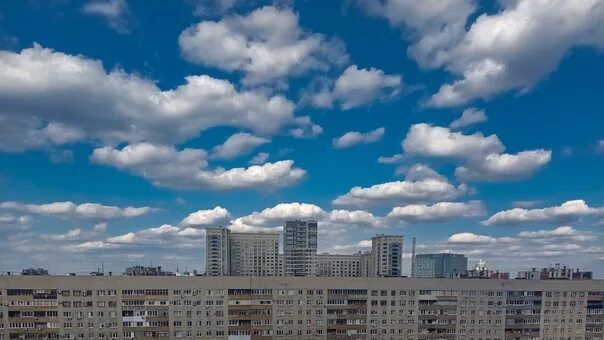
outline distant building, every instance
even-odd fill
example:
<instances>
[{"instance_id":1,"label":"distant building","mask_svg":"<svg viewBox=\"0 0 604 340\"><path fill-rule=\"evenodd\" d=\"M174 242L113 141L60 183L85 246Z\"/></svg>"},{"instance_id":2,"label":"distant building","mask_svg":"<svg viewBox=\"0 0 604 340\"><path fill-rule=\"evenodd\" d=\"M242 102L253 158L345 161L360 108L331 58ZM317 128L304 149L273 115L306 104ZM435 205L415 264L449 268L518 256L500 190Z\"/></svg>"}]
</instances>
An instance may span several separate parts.
<instances>
[{"instance_id":1,"label":"distant building","mask_svg":"<svg viewBox=\"0 0 604 340\"><path fill-rule=\"evenodd\" d=\"M455 273L465 273L467 270L467 265L468 261L467 257L461 254L441 253L435 254L417 254L414 260L412 277L423 278L447 278L457 274Z\"/></svg>"},{"instance_id":2,"label":"distant building","mask_svg":"<svg viewBox=\"0 0 604 340\"><path fill-rule=\"evenodd\" d=\"M230 267L229 271L231 276L281 276L279 265L279 239L280 235L277 233L237 233L231 232L229 236L229 251Z\"/></svg>"},{"instance_id":3,"label":"distant building","mask_svg":"<svg viewBox=\"0 0 604 340\"><path fill-rule=\"evenodd\" d=\"M174 273L170 272L165 272L161 270L161 266L156 267L134 266L132 267L128 267L123 274L127 276L174 276Z\"/></svg>"},{"instance_id":4,"label":"distant building","mask_svg":"<svg viewBox=\"0 0 604 340\"><path fill-rule=\"evenodd\" d=\"M510 276L509 273L505 273L490 269L487 267L486 262L480 260L473 269L462 272L455 272L449 274L448 278L455 278L478 279L509 279Z\"/></svg>"},{"instance_id":5,"label":"distant building","mask_svg":"<svg viewBox=\"0 0 604 340\"><path fill-rule=\"evenodd\" d=\"M229 231L227 228L219 227L213 227L211 228L206 228L206 267L205 271L207 276L225 276L230 275L229 269L230 265L229 254Z\"/></svg>"},{"instance_id":6,"label":"distant building","mask_svg":"<svg viewBox=\"0 0 604 340\"><path fill-rule=\"evenodd\" d=\"M516 279L533 280L591 280L593 277L593 273L590 271L581 271L578 269L574 270L566 266L561 266L559 263L554 266L540 269L533 268L527 271L519 271Z\"/></svg>"},{"instance_id":7,"label":"distant building","mask_svg":"<svg viewBox=\"0 0 604 340\"><path fill-rule=\"evenodd\" d=\"M317 221L304 221L296 220L294 221L286 221L284 229L284 276L316 276L317 230Z\"/></svg>"},{"instance_id":8,"label":"distant building","mask_svg":"<svg viewBox=\"0 0 604 340\"><path fill-rule=\"evenodd\" d=\"M317 255L317 276L328 277L361 277L361 258L364 254L360 253L350 255L328 254L326 253Z\"/></svg>"},{"instance_id":9,"label":"distant building","mask_svg":"<svg viewBox=\"0 0 604 340\"><path fill-rule=\"evenodd\" d=\"M28 268L22 270L21 275L32 276L45 276L49 275L49 274L48 270L41 268Z\"/></svg>"},{"instance_id":10,"label":"distant building","mask_svg":"<svg viewBox=\"0 0 604 340\"><path fill-rule=\"evenodd\" d=\"M403 236L381 235L372 236L372 247L370 268L370 277L400 277L402 274L402 263L403 241Z\"/></svg>"}]
</instances>

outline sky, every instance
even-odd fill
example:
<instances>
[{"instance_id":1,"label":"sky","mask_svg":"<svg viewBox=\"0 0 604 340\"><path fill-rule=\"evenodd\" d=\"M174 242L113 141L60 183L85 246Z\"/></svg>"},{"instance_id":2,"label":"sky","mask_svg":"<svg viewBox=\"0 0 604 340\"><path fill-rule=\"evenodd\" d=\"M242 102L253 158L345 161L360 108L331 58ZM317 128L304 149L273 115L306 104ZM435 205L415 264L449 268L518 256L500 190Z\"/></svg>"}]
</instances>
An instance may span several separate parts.
<instances>
[{"instance_id":1,"label":"sky","mask_svg":"<svg viewBox=\"0 0 604 340\"><path fill-rule=\"evenodd\" d=\"M346 254L368 250L374 234L404 234L404 274L410 271L411 238L417 238L417 252L462 252L472 264L483 258L492 269L512 272L559 263L595 272L596 277L604 277L604 98L600 81L604 78L604 0L423 0L355 0L311 1L176 0L172 1L96 0L0 1L0 273L41 266L55 273L86 273L103 267L117 273L134 264L203 271L205 262L205 226L227 226L234 231L280 231L285 219L319 220L319 252Z\"/></svg>"}]
</instances>

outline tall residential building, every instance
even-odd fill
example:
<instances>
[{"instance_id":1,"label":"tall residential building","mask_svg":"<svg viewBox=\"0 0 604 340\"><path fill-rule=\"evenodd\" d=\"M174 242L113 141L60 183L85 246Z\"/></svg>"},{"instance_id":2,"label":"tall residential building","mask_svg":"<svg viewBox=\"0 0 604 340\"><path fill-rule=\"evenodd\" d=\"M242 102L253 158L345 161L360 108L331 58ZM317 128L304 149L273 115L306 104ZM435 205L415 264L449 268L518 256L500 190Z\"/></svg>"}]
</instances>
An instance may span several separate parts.
<instances>
[{"instance_id":1,"label":"tall residential building","mask_svg":"<svg viewBox=\"0 0 604 340\"><path fill-rule=\"evenodd\" d=\"M229 244L230 276L280 276L279 267L279 233L239 233L231 232L229 235Z\"/></svg>"},{"instance_id":2,"label":"tall residential building","mask_svg":"<svg viewBox=\"0 0 604 340\"><path fill-rule=\"evenodd\" d=\"M230 275L229 266L230 268L229 251L229 231L227 228L219 227L214 227L210 228L206 228L206 276L223 276Z\"/></svg>"},{"instance_id":3,"label":"tall residential building","mask_svg":"<svg viewBox=\"0 0 604 340\"><path fill-rule=\"evenodd\" d=\"M443 278L454 277L458 273L465 273L467 269L468 261L467 257L461 254L441 253L436 254L417 254L414 260L412 277L425 278Z\"/></svg>"},{"instance_id":4,"label":"tall residential building","mask_svg":"<svg viewBox=\"0 0 604 340\"><path fill-rule=\"evenodd\" d=\"M284 268L285 276L316 276L316 270L317 234L317 221L305 221L295 220L295 221L286 221L284 231L284 256L285 254Z\"/></svg>"},{"instance_id":5,"label":"tall residential building","mask_svg":"<svg viewBox=\"0 0 604 340\"><path fill-rule=\"evenodd\" d=\"M373 277L400 277L402 274L402 262L403 240L403 236L383 235L377 235L372 238L372 260L370 265L371 275Z\"/></svg>"}]
</instances>

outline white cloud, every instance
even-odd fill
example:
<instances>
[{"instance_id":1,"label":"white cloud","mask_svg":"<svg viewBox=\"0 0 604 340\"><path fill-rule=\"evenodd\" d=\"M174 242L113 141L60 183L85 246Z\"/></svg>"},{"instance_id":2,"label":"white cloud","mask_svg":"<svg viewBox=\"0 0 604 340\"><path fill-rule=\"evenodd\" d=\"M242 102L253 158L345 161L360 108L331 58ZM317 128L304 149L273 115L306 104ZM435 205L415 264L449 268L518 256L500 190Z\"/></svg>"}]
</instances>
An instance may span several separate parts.
<instances>
[{"instance_id":1,"label":"white cloud","mask_svg":"<svg viewBox=\"0 0 604 340\"><path fill-rule=\"evenodd\" d=\"M406 176L406 180L411 181L419 181L427 179L434 179L444 181L446 181L446 178L427 165L425 164L415 164L410 167L398 168L396 169Z\"/></svg>"},{"instance_id":2,"label":"white cloud","mask_svg":"<svg viewBox=\"0 0 604 340\"><path fill-rule=\"evenodd\" d=\"M371 240L362 240L353 244L337 245L332 246L330 249L331 250L336 254L344 253L345 254L349 254L353 252L360 251L365 251L369 250L372 246L372 244Z\"/></svg>"},{"instance_id":3,"label":"white cloud","mask_svg":"<svg viewBox=\"0 0 604 340\"><path fill-rule=\"evenodd\" d=\"M463 232L465 233L460 233L450 236L447 240L448 243L473 244L488 244L497 243L497 239L490 236L474 234L475 233Z\"/></svg>"},{"instance_id":4,"label":"white cloud","mask_svg":"<svg viewBox=\"0 0 604 340\"><path fill-rule=\"evenodd\" d=\"M259 212L253 212L252 214L235 219L229 227L233 230L240 231L244 231L263 230L269 228L280 228L284 224L286 220L292 220L296 219L307 220L305 219L319 220L323 219L328 214L321 208L312 204L294 202L292 203L281 203L271 208L267 208Z\"/></svg>"},{"instance_id":5,"label":"white cloud","mask_svg":"<svg viewBox=\"0 0 604 340\"><path fill-rule=\"evenodd\" d=\"M126 207L108 206L95 203L90 203L76 204L70 201L41 204L26 204L18 202L7 201L0 203L0 208L9 210L22 211L34 214L67 218L80 219L106 220L120 218L132 218L141 216L149 213L154 210L149 207Z\"/></svg>"},{"instance_id":6,"label":"white cloud","mask_svg":"<svg viewBox=\"0 0 604 340\"><path fill-rule=\"evenodd\" d=\"M574 47L591 47L600 50L604 47L604 30L601 23L604 18L604 9L598 0L526 0L502 1L495 12L483 13L468 23L471 14L476 10L478 2L474 0L442 1L438 0L389 0L381 1L361 0L370 14L387 18L391 25L405 29L405 38L412 42L407 53L425 68L443 68L458 78L450 84L445 84L429 99L429 106L449 106L460 105L478 98L489 98L499 93L511 90L524 91L533 87L542 79L555 70L561 61Z\"/></svg>"},{"instance_id":7,"label":"white cloud","mask_svg":"<svg viewBox=\"0 0 604 340\"><path fill-rule=\"evenodd\" d=\"M176 88L162 91L155 82L117 69L110 72L105 71L100 61L61 53L35 45L18 53L0 50L0 102L4 104L0 110L0 150L18 151L84 141L98 142L107 145L144 142L164 144L180 143L198 136L200 132L216 126L228 126L247 129L262 135L276 133L283 127L294 123L293 104L282 96L269 96L261 91L240 91L230 82L203 75L185 77L186 83Z\"/></svg>"},{"instance_id":8,"label":"white cloud","mask_svg":"<svg viewBox=\"0 0 604 340\"><path fill-rule=\"evenodd\" d=\"M193 7L193 15L198 16L206 16L221 15L225 13L232 8L237 4L238 0L187 0Z\"/></svg>"},{"instance_id":9,"label":"white cloud","mask_svg":"<svg viewBox=\"0 0 604 340\"><path fill-rule=\"evenodd\" d=\"M496 135L485 136L479 132L469 135L465 135L460 132L455 132L447 128L434 126L427 124L417 124L412 126L402 144L403 149L407 154L431 157L437 157L458 159L466 162L456 169L456 176L463 181L488 181L517 180L531 176L550 162L551 158L551 151L542 149L523 151L516 154L510 154L504 153L505 147Z\"/></svg>"},{"instance_id":10,"label":"white cloud","mask_svg":"<svg viewBox=\"0 0 604 340\"><path fill-rule=\"evenodd\" d=\"M29 216L25 215L21 216L17 216L12 214L1 214L0 217L0 225L15 225L26 226L32 223L33 219ZM4 203L2 203L1 205L0 203L0 208L2 208Z\"/></svg>"},{"instance_id":11,"label":"white cloud","mask_svg":"<svg viewBox=\"0 0 604 340\"><path fill-rule=\"evenodd\" d=\"M244 133L240 132L232 135L222 144L213 148L211 158L224 159L232 159L250 152L258 146L268 143L270 139L255 136L248 133Z\"/></svg>"},{"instance_id":12,"label":"white cloud","mask_svg":"<svg viewBox=\"0 0 604 340\"><path fill-rule=\"evenodd\" d=\"M542 242L552 242L552 239L568 240L573 241L579 241L577 242L585 241L594 240L595 236L591 233L577 230L570 226L563 226L550 230L524 231L519 233L518 236L524 238L531 239L535 239Z\"/></svg>"},{"instance_id":13,"label":"white cloud","mask_svg":"<svg viewBox=\"0 0 604 340\"><path fill-rule=\"evenodd\" d=\"M391 156L380 156L377 161L378 163L385 164L395 164L401 162L403 159L403 155L401 154L395 154Z\"/></svg>"},{"instance_id":14,"label":"white cloud","mask_svg":"<svg viewBox=\"0 0 604 340\"><path fill-rule=\"evenodd\" d=\"M289 132L290 135L295 138L315 138L323 133L323 128L319 125L312 122L309 116L301 116L295 118L295 123L299 125L299 127L291 129Z\"/></svg>"},{"instance_id":15,"label":"white cloud","mask_svg":"<svg viewBox=\"0 0 604 340\"><path fill-rule=\"evenodd\" d=\"M214 226L226 224L229 220L231 216L228 210L219 206L209 210L199 210L190 214L185 218L181 221L181 225L190 226Z\"/></svg>"},{"instance_id":16,"label":"white cloud","mask_svg":"<svg viewBox=\"0 0 604 340\"><path fill-rule=\"evenodd\" d=\"M395 207L387 216L388 218L409 223L422 223L441 222L462 217L467 218L479 216L485 212L481 201L471 201L466 203L462 202L440 202L433 205L417 204L408 205L400 207Z\"/></svg>"},{"instance_id":17,"label":"white cloud","mask_svg":"<svg viewBox=\"0 0 604 340\"><path fill-rule=\"evenodd\" d=\"M258 165L266 163L266 162L270 156L270 154L265 152L261 152L257 154L249 161L249 164L254 165Z\"/></svg>"},{"instance_id":18,"label":"white cloud","mask_svg":"<svg viewBox=\"0 0 604 340\"><path fill-rule=\"evenodd\" d=\"M486 122L487 121L487 117L484 110L473 108L468 108L462 112L462 116L451 123L449 127L453 129L457 129L471 125L479 123Z\"/></svg>"},{"instance_id":19,"label":"white cloud","mask_svg":"<svg viewBox=\"0 0 604 340\"><path fill-rule=\"evenodd\" d=\"M63 234L47 235L42 235L43 238L47 240L59 241L70 240L76 240L83 236L84 233L82 229L78 228L70 230Z\"/></svg>"},{"instance_id":20,"label":"white cloud","mask_svg":"<svg viewBox=\"0 0 604 340\"><path fill-rule=\"evenodd\" d=\"M365 133L355 131L351 131L333 140L333 146L336 148L348 148L360 144L368 144L375 143L381 140L386 130L382 127L373 130Z\"/></svg>"},{"instance_id":21,"label":"white cloud","mask_svg":"<svg viewBox=\"0 0 604 340\"><path fill-rule=\"evenodd\" d=\"M502 10L493 14L482 14L473 23L461 41L449 49L442 49L439 54L440 58L434 65L444 65L449 72L459 76L459 79L450 84L443 85L431 99L430 104L436 106L444 106L459 105L477 98L487 98L498 93L510 90L523 90L532 88L543 78L556 69L568 51L576 47L594 47L601 50L604 46L604 30L601 23L604 18L604 8L598 0L544 0L540 1L526 0L502 2Z\"/></svg>"},{"instance_id":22,"label":"white cloud","mask_svg":"<svg viewBox=\"0 0 604 340\"><path fill-rule=\"evenodd\" d=\"M549 163L551 159L551 150L538 149L538 150L525 151L514 154L491 154L487 156L479 162L473 161L456 169L456 176L463 181L487 181L510 180L525 178L529 177Z\"/></svg>"},{"instance_id":23,"label":"white cloud","mask_svg":"<svg viewBox=\"0 0 604 340\"><path fill-rule=\"evenodd\" d=\"M93 0L95 1L90 1L85 4L82 9L85 14L103 17L108 23L110 27L120 33L128 33L130 30L128 18L129 10L128 4L126 0Z\"/></svg>"},{"instance_id":24,"label":"white cloud","mask_svg":"<svg viewBox=\"0 0 604 340\"><path fill-rule=\"evenodd\" d=\"M388 182L367 187L356 186L352 188L345 194L335 199L332 203L336 205L351 206L366 206L386 203L391 204L413 202L432 202L447 199L451 199L456 198L466 193L468 189L465 185L454 186L448 182L443 178L427 178L415 179L412 175L413 180L408 178L403 181Z\"/></svg>"},{"instance_id":25,"label":"white cloud","mask_svg":"<svg viewBox=\"0 0 604 340\"><path fill-rule=\"evenodd\" d=\"M367 227L378 228L385 227L384 223L382 218L374 216L372 213L366 211L360 210L356 210L352 211L348 210L332 210L329 214L328 223L334 224L338 224L350 226L362 226Z\"/></svg>"},{"instance_id":26,"label":"white cloud","mask_svg":"<svg viewBox=\"0 0 604 340\"><path fill-rule=\"evenodd\" d=\"M437 157L460 158L469 158L478 155L486 155L494 153L500 153L504 151L505 147L496 135L485 136L481 133L477 132L471 135L465 135L459 132L454 132L447 128L421 123L412 125L407 135L402 144L403 149L406 153L425 156Z\"/></svg>"},{"instance_id":27,"label":"white cloud","mask_svg":"<svg viewBox=\"0 0 604 340\"><path fill-rule=\"evenodd\" d=\"M342 109L347 110L369 104L376 100L381 101L386 101L397 97L400 93L403 84L400 75L387 75L382 70L374 68L366 69L360 69L355 65L350 65L333 84L326 84L316 93L306 94L310 97L310 101L313 106L324 108L332 108L335 101L339 102Z\"/></svg>"},{"instance_id":28,"label":"white cloud","mask_svg":"<svg viewBox=\"0 0 604 340\"><path fill-rule=\"evenodd\" d=\"M104 250L114 249L119 247L119 245L101 241L89 241L81 243L71 246L67 246L66 249L75 252L99 251Z\"/></svg>"},{"instance_id":29,"label":"white cloud","mask_svg":"<svg viewBox=\"0 0 604 340\"><path fill-rule=\"evenodd\" d=\"M342 65L349 60L342 43L334 39L330 40L320 34L305 32L298 24L298 15L290 9L267 6L255 10L245 16L236 15L224 17L219 21L203 21L186 29L179 37L179 44L183 55L189 61L230 71L242 71L245 75L243 82L249 85L281 80L291 75L298 75L313 70L327 70L334 66Z\"/></svg>"},{"instance_id":30,"label":"white cloud","mask_svg":"<svg viewBox=\"0 0 604 340\"><path fill-rule=\"evenodd\" d=\"M218 190L260 188L277 188L292 185L300 181L305 175L305 170L293 167L293 161L287 160L241 168L226 169L218 168L211 170L207 169L207 155L204 150L192 149L177 150L172 147L143 143L125 146L121 151L110 147L96 148L90 158L96 163L113 166L117 168L146 178L158 186L185 189L211 189Z\"/></svg>"},{"instance_id":31,"label":"white cloud","mask_svg":"<svg viewBox=\"0 0 604 340\"><path fill-rule=\"evenodd\" d=\"M566 202L559 206L531 210L520 208L516 208L499 212L493 215L481 223L485 225L514 225L528 223L543 223L554 224L565 223L575 221L585 216L596 215L604 213L604 208L593 208L588 206L584 200L574 200Z\"/></svg>"}]
</instances>

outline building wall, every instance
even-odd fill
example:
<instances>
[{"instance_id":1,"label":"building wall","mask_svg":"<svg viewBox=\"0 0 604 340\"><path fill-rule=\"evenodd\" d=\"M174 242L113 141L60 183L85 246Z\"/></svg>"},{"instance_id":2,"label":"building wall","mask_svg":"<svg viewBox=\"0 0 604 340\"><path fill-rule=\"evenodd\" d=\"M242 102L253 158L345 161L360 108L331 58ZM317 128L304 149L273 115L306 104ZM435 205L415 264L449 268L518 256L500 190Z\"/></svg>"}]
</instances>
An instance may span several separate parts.
<instances>
[{"instance_id":1,"label":"building wall","mask_svg":"<svg viewBox=\"0 0 604 340\"><path fill-rule=\"evenodd\" d=\"M279 239L280 235L277 233L237 233L231 232L229 236L230 266L230 275L235 276L279 276Z\"/></svg>"},{"instance_id":2,"label":"building wall","mask_svg":"<svg viewBox=\"0 0 604 340\"><path fill-rule=\"evenodd\" d=\"M319 254L317 257L317 276L332 277L361 277L361 260L362 254L343 255L331 254Z\"/></svg>"},{"instance_id":3,"label":"building wall","mask_svg":"<svg viewBox=\"0 0 604 340\"><path fill-rule=\"evenodd\" d=\"M229 268L230 261L229 256L229 229L220 227L218 228L206 228L206 275L211 276L219 276L230 275Z\"/></svg>"},{"instance_id":4,"label":"building wall","mask_svg":"<svg viewBox=\"0 0 604 340\"><path fill-rule=\"evenodd\" d=\"M285 223L284 238L284 270L286 276L316 276L317 231L317 221L288 221Z\"/></svg>"},{"instance_id":5,"label":"building wall","mask_svg":"<svg viewBox=\"0 0 604 340\"><path fill-rule=\"evenodd\" d=\"M402 274L402 268L403 236L398 236L378 235L372 238L372 252L371 277L400 277Z\"/></svg>"},{"instance_id":6,"label":"building wall","mask_svg":"<svg viewBox=\"0 0 604 340\"><path fill-rule=\"evenodd\" d=\"M456 273L464 273L467 269L467 259L464 255L458 254L438 253L440 254L419 254L412 260L414 264L413 266L414 272L412 272L412 277L423 278L447 278L452 276Z\"/></svg>"},{"instance_id":7,"label":"building wall","mask_svg":"<svg viewBox=\"0 0 604 340\"><path fill-rule=\"evenodd\" d=\"M512 340L518 339L563 340L594 340L603 338L604 280L569 281L371 278L273 277L133 277L1 276L0 281L0 338L127 339L366 339L417 339Z\"/></svg>"}]
</instances>

